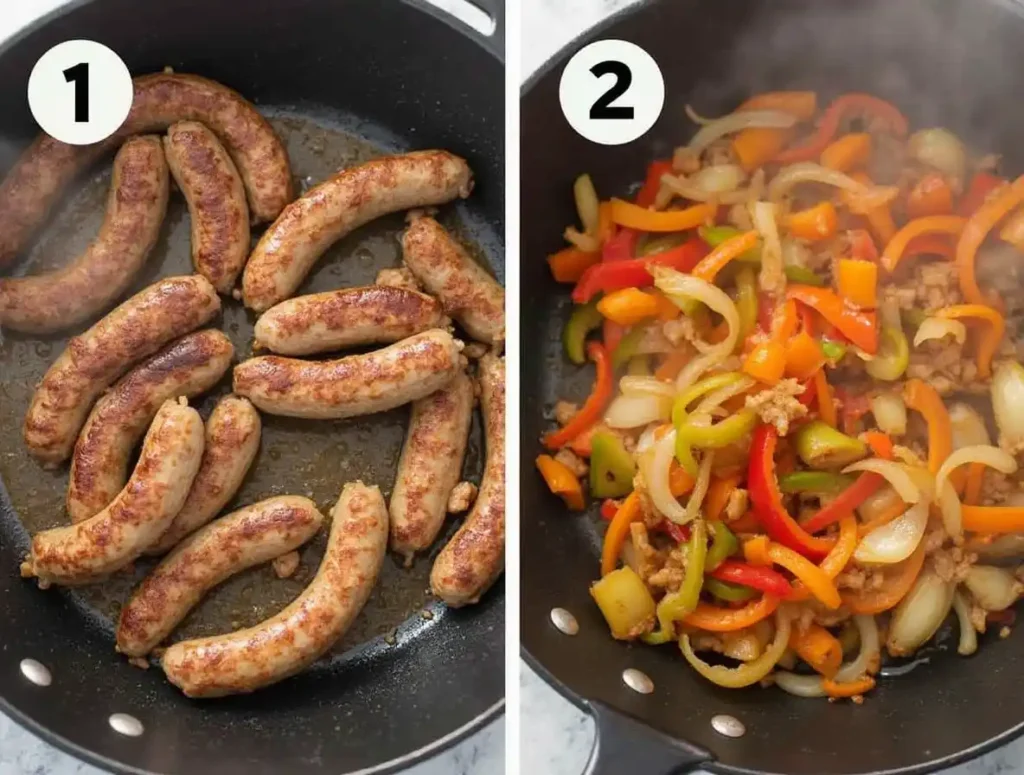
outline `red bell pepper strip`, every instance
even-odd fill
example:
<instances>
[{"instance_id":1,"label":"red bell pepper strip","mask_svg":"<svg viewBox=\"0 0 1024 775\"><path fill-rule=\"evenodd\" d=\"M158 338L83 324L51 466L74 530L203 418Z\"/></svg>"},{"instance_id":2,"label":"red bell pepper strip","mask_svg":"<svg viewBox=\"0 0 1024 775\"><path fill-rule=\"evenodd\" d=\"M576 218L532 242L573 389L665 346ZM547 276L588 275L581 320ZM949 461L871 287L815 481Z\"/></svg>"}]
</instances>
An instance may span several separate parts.
<instances>
[{"instance_id":1,"label":"red bell pepper strip","mask_svg":"<svg viewBox=\"0 0 1024 775\"><path fill-rule=\"evenodd\" d=\"M800 525L807 533L816 533L839 521L844 514L850 514L869 497L879 490L884 482L884 478L874 472L863 472L858 479L827 505Z\"/></svg>"},{"instance_id":2,"label":"red bell pepper strip","mask_svg":"<svg viewBox=\"0 0 1024 775\"><path fill-rule=\"evenodd\" d=\"M606 241L602 248L601 262L615 262L634 258L636 245L639 235L636 230L628 228L620 228L613 236Z\"/></svg>"},{"instance_id":3,"label":"red bell pepper strip","mask_svg":"<svg viewBox=\"0 0 1024 775\"><path fill-rule=\"evenodd\" d=\"M773 160L778 163L787 164L802 161L816 160L830 143L835 139L844 118L850 113L867 114L887 124L890 131L898 137L905 137L908 130L908 122L904 115L891 103L869 94L859 93L848 93L836 98L823 112L816 131L804 144L783 150Z\"/></svg>"},{"instance_id":4,"label":"red bell pepper strip","mask_svg":"<svg viewBox=\"0 0 1024 775\"><path fill-rule=\"evenodd\" d=\"M653 205L661 185L661 179L663 175L672 172L672 165L671 160L656 160L649 164L645 181L634 200L636 204L642 207L649 207Z\"/></svg>"},{"instance_id":5,"label":"red bell pepper strip","mask_svg":"<svg viewBox=\"0 0 1024 775\"><path fill-rule=\"evenodd\" d=\"M797 398L798 402L807 407L810 408L816 397L816 384L813 377L803 383L804 390Z\"/></svg>"},{"instance_id":6,"label":"red bell pepper strip","mask_svg":"<svg viewBox=\"0 0 1024 775\"><path fill-rule=\"evenodd\" d=\"M799 525L788 512L784 506L776 475L774 457L779 435L773 425L761 424L754 431L750 453L748 473L748 489L755 516L770 537L777 542L819 564L828 554L834 542L812 536Z\"/></svg>"},{"instance_id":7,"label":"red bell pepper strip","mask_svg":"<svg viewBox=\"0 0 1024 775\"><path fill-rule=\"evenodd\" d=\"M543 443L549 450L557 450L570 442L599 420L611 398L614 388L614 375L607 349L597 342L589 342L587 346L588 357L595 362L597 376L593 390L581 409L565 426L544 436Z\"/></svg>"},{"instance_id":8,"label":"red bell pepper strip","mask_svg":"<svg viewBox=\"0 0 1024 775\"><path fill-rule=\"evenodd\" d=\"M606 349L610 353L614 353L625 334L626 328L620 324L609 319L605 319L602 326L602 341Z\"/></svg>"},{"instance_id":9,"label":"red bell pepper strip","mask_svg":"<svg viewBox=\"0 0 1024 775\"><path fill-rule=\"evenodd\" d=\"M968 218L978 210L994 190L1009 183L1004 179L987 172L980 172L975 174L970 183L967 190L961 199L957 207L957 214Z\"/></svg>"},{"instance_id":10,"label":"red bell pepper strip","mask_svg":"<svg viewBox=\"0 0 1024 775\"><path fill-rule=\"evenodd\" d=\"M662 532L669 536L676 544L682 544L689 540L691 532L688 525L682 526L667 519L663 519L654 526L653 530L657 532Z\"/></svg>"},{"instance_id":11,"label":"red bell pepper strip","mask_svg":"<svg viewBox=\"0 0 1024 775\"><path fill-rule=\"evenodd\" d=\"M611 522L621 505L621 502L611 499L604 499L600 508L600 515L603 520Z\"/></svg>"},{"instance_id":12,"label":"red bell pepper strip","mask_svg":"<svg viewBox=\"0 0 1024 775\"><path fill-rule=\"evenodd\" d=\"M572 298L575 303L587 303L599 292L606 292L623 288L649 286L653 284L653 278L647 270L648 265L666 266L681 272L690 272L710 250L709 246L700 238L694 238L677 247L647 258L609 261L603 261L587 269L573 290Z\"/></svg>"},{"instance_id":13,"label":"red bell pepper strip","mask_svg":"<svg viewBox=\"0 0 1024 775\"><path fill-rule=\"evenodd\" d=\"M767 566L756 566L739 560L723 560L714 570L710 571L707 575L718 580L745 586L779 597L786 598L792 590L790 583L783 575Z\"/></svg>"},{"instance_id":14,"label":"red bell pepper strip","mask_svg":"<svg viewBox=\"0 0 1024 775\"><path fill-rule=\"evenodd\" d=\"M825 320L833 325L851 342L869 354L874 354L878 347L878 326L877 315L875 311L857 309L849 305L839 296L829 289L803 285L794 285L787 288L787 298L793 299L809 306L821 315Z\"/></svg>"},{"instance_id":15,"label":"red bell pepper strip","mask_svg":"<svg viewBox=\"0 0 1024 775\"><path fill-rule=\"evenodd\" d=\"M855 229L849 231L849 237L851 248L851 254L854 259L872 261L877 263L879 259L879 253L873 238L867 230L861 229Z\"/></svg>"}]
</instances>

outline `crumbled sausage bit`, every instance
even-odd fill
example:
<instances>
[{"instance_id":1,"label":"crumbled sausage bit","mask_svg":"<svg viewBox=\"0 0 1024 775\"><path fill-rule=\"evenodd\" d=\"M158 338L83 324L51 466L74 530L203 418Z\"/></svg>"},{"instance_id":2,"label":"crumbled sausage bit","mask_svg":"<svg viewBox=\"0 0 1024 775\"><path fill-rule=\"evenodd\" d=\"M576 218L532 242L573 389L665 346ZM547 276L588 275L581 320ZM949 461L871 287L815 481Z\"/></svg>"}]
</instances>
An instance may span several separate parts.
<instances>
[{"instance_id":1,"label":"crumbled sausage bit","mask_svg":"<svg viewBox=\"0 0 1024 775\"><path fill-rule=\"evenodd\" d=\"M379 271L375 281L376 285L390 286L409 289L410 290L420 290L420 286L414 275L408 268L402 267L398 268L386 268Z\"/></svg>"},{"instance_id":2,"label":"crumbled sausage bit","mask_svg":"<svg viewBox=\"0 0 1024 775\"><path fill-rule=\"evenodd\" d=\"M761 420L774 426L780 435L785 436L788 432L791 421L806 416L809 410L795 398L804 392L804 388L796 379L784 379L774 386L746 398L745 407L757 413Z\"/></svg>"},{"instance_id":3,"label":"crumbled sausage bit","mask_svg":"<svg viewBox=\"0 0 1024 775\"><path fill-rule=\"evenodd\" d=\"M681 316L679 318L667 321L662 325L662 331L665 336L673 345L677 346L684 342L696 342L699 338L693 322L689 317Z\"/></svg>"},{"instance_id":4,"label":"crumbled sausage bit","mask_svg":"<svg viewBox=\"0 0 1024 775\"><path fill-rule=\"evenodd\" d=\"M983 482L981 492L981 497L983 505L989 506L1003 503L1016 488L1014 482L1006 475L993 469L985 469L983 476ZM1018 450L1011 450L1012 455Z\"/></svg>"},{"instance_id":5,"label":"crumbled sausage bit","mask_svg":"<svg viewBox=\"0 0 1024 775\"><path fill-rule=\"evenodd\" d=\"M278 557L273 560L272 565L274 571L278 578L284 579L293 576L299 567L300 557L298 551L292 551Z\"/></svg>"},{"instance_id":6,"label":"crumbled sausage bit","mask_svg":"<svg viewBox=\"0 0 1024 775\"><path fill-rule=\"evenodd\" d=\"M642 522L633 522L630 527L630 535L637 559L638 564L637 573L645 582L664 564L666 555L655 548L650 544L646 525Z\"/></svg>"},{"instance_id":7,"label":"crumbled sausage bit","mask_svg":"<svg viewBox=\"0 0 1024 775\"><path fill-rule=\"evenodd\" d=\"M562 448L554 455L554 459L567 467L577 478L581 478L587 474L589 469L587 463L573 452L566 448Z\"/></svg>"},{"instance_id":8,"label":"crumbled sausage bit","mask_svg":"<svg viewBox=\"0 0 1024 775\"><path fill-rule=\"evenodd\" d=\"M475 501L478 493L477 485L467 481L463 481L456 485L449 496L447 506L447 512L451 514L460 514L469 510Z\"/></svg>"},{"instance_id":9,"label":"crumbled sausage bit","mask_svg":"<svg viewBox=\"0 0 1024 775\"><path fill-rule=\"evenodd\" d=\"M556 402L554 409L554 416L557 423L561 426L567 425L579 410L578 405L568 401L560 400Z\"/></svg>"},{"instance_id":10,"label":"crumbled sausage bit","mask_svg":"<svg viewBox=\"0 0 1024 775\"><path fill-rule=\"evenodd\" d=\"M970 567L977 562L978 554L967 552L960 546L954 546L948 549L940 549L931 554L931 560L936 573L944 582L960 582L964 580Z\"/></svg>"}]
</instances>

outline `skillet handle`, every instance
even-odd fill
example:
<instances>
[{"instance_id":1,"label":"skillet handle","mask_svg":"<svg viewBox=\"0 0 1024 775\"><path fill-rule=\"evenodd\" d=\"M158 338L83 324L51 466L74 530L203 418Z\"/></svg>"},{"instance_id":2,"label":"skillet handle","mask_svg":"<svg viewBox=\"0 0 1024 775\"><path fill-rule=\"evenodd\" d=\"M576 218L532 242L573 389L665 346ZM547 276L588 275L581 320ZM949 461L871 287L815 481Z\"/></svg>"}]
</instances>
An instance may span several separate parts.
<instances>
[{"instance_id":1,"label":"skillet handle","mask_svg":"<svg viewBox=\"0 0 1024 775\"><path fill-rule=\"evenodd\" d=\"M498 58L501 62L505 62L505 0L460 0L474 6L492 18L496 26L490 35L486 35L459 20L446 10L427 0L402 0L407 4L412 5L445 20L474 40Z\"/></svg>"},{"instance_id":2,"label":"skillet handle","mask_svg":"<svg viewBox=\"0 0 1024 775\"><path fill-rule=\"evenodd\" d=\"M596 725L595 743L584 775L622 775L627 772L647 775L678 775L691 772L713 759L708 752L655 730L647 725L598 702L590 702L590 709Z\"/></svg>"}]
</instances>

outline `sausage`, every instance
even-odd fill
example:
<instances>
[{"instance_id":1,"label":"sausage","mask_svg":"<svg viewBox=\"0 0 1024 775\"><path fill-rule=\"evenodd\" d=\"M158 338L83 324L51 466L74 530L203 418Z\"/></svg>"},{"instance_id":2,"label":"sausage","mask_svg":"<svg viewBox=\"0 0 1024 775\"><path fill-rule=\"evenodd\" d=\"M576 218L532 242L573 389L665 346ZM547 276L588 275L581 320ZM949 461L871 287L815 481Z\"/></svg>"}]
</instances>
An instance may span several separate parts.
<instances>
[{"instance_id":1,"label":"sausage","mask_svg":"<svg viewBox=\"0 0 1024 775\"><path fill-rule=\"evenodd\" d=\"M287 152L271 126L248 101L236 92L218 83L199 76L164 72L134 78L134 98L129 115L116 134L102 143L89 146L72 146L42 134L23 153L0 185L0 268L10 264L26 246L62 193L85 168L128 137L139 134L162 131L179 120L196 120L206 125L222 140L240 173L246 189L251 215L259 222L271 222L293 198L294 194Z\"/></svg>"},{"instance_id":2,"label":"sausage","mask_svg":"<svg viewBox=\"0 0 1024 775\"><path fill-rule=\"evenodd\" d=\"M129 139L118 153L114 162L104 221L97 236L84 252L62 269L27 277L0 279L0 327L32 334L48 334L73 327L105 310L126 291L138 274L157 240L166 211L169 192L168 169L158 137L144 136Z\"/></svg>"},{"instance_id":3,"label":"sausage","mask_svg":"<svg viewBox=\"0 0 1024 775\"><path fill-rule=\"evenodd\" d=\"M220 309L220 301L215 290L205 278L193 275L162 279L130 298L82 334L71 339L64 351L50 367L35 391L24 422L23 435L30 454L45 467L55 467L68 458L87 414L97 397L139 360L153 354L167 343L188 333L212 319Z\"/></svg>"},{"instance_id":4,"label":"sausage","mask_svg":"<svg viewBox=\"0 0 1024 775\"><path fill-rule=\"evenodd\" d=\"M449 606L458 607L476 602L502 572L504 563L505 517L505 359L489 354L479 361L479 377L487 450L487 457L479 493L470 515L435 560L431 573L431 591Z\"/></svg>"},{"instance_id":5,"label":"sausage","mask_svg":"<svg viewBox=\"0 0 1024 775\"><path fill-rule=\"evenodd\" d=\"M296 297L276 305L261 315L255 326L255 347L286 355L307 355L367 344L392 343L428 329L443 326L445 321L439 302L432 297L414 290L389 286L373 285Z\"/></svg>"},{"instance_id":6,"label":"sausage","mask_svg":"<svg viewBox=\"0 0 1024 775\"><path fill-rule=\"evenodd\" d=\"M455 198L468 196L472 187L472 174L465 160L445 151L429 150L375 159L356 167L343 170L308 191L285 209L262 237L250 257L243 276L243 296L246 307L261 312L293 295L320 256L335 242L357 228L385 214L422 206L442 204Z\"/></svg>"},{"instance_id":7,"label":"sausage","mask_svg":"<svg viewBox=\"0 0 1024 775\"><path fill-rule=\"evenodd\" d=\"M279 613L254 627L224 635L180 642L169 647L162 656L161 665L168 679L190 697L212 697L251 692L298 673L325 653L343 636L365 604L376 582L384 559L388 532L386 506L378 488L357 482L346 484L332 512L332 525L325 552L316 576L299 597Z\"/></svg>"},{"instance_id":8,"label":"sausage","mask_svg":"<svg viewBox=\"0 0 1024 775\"><path fill-rule=\"evenodd\" d=\"M449 495L459 480L468 437L474 401L474 384L465 372L460 372L447 386L413 403L406 439L399 461L397 474L389 505L391 550L411 560L414 553L426 549L436 538L444 520Z\"/></svg>"},{"instance_id":9,"label":"sausage","mask_svg":"<svg viewBox=\"0 0 1024 775\"><path fill-rule=\"evenodd\" d=\"M173 548L185 537L217 516L238 491L258 452L261 435L261 416L247 399L230 395L221 399L215 407L206 423L205 445L202 463L185 502L168 529L146 553L160 555Z\"/></svg>"},{"instance_id":10,"label":"sausage","mask_svg":"<svg viewBox=\"0 0 1024 775\"><path fill-rule=\"evenodd\" d=\"M67 502L68 515L76 523L93 516L109 504L124 485L128 477L130 455L163 403L178 396L193 397L211 389L228 370L234 350L230 340L220 331L208 329L181 338L132 370L99 399L93 408L78 438L72 457Z\"/></svg>"},{"instance_id":11,"label":"sausage","mask_svg":"<svg viewBox=\"0 0 1024 775\"><path fill-rule=\"evenodd\" d=\"M457 320L471 337L481 342L492 344L503 342L505 336L504 289L482 266L471 258L463 247L433 218L424 216L414 219L403 236L403 261L428 292L439 298L448 314Z\"/></svg>"},{"instance_id":12,"label":"sausage","mask_svg":"<svg viewBox=\"0 0 1024 775\"><path fill-rule=\"evenodd\" d=\"M413 336L379 350L328 361L306 361L277 356L265 356L249 359L235 367L233 379L234 392L248 398L261 410L275 415L319 419L337 419L382 412L426 396L450 382L462 367L464 359L460 355L461 343L444 330L434 329Z\"/></svg>"},{"instance_id":13,"label":"sausage","mask_svg":"<svg viewBox=\"0 0 1024 775\"><path fill-rule=\"evenodd\" d=\"M188 406L184 398L166 402L159 410L144 440L139 460L129 481L109 506L91 518L74 525L44 531L33 536L30 554L20 568L23 577L37 577L41 588L51 584L76 585L97 581L125 567L137 558L167 527L184 502L201 460L203 449L203 424L198 412Z\"/></svg>"},{"instance_id":14,"label":"sausage","mask_svg":"<svg viewBox=\"0 0 1024 775\"><path fill-rule=\"evenodd\" d=\"M207 278L221 294L230 294L247 260L250 246L249 214L245 191L240 175L226 150L212 131L199 122L183 121L172 125L163 141L168 165L188 204L191 223L191 244L193 264L197 272Z\"/></svg>"},{"instance_id":15,"label":"sausage","mask_svg":"<svg viewBox=\"0 0 1024 775\"><path fill-rule=\"evenodd\" d=\"M143 657L168 636L208 591L233 575L293 551L315 535L323 522L323 516L309 498L294 496L278 496L250 505L223 517L191 536L160 563L146 578L121 611L116 636L117 650L130 657Z\"/></svg>"}]
</instances>

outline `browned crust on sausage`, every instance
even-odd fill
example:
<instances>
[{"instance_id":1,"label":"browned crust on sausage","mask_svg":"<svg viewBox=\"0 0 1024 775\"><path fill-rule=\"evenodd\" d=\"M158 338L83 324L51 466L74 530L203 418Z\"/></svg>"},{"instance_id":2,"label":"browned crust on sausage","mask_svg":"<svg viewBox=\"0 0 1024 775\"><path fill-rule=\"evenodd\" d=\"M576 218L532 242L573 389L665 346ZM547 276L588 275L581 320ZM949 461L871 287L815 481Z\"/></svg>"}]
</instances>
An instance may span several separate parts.
<instances>
[{"instance_id":1,"label":"browned crust on sausage","mask_svg":"<svg viewBox=\"0 0 1024 775\"><path fill-rule=\"evenodd\" d=\"M250 237L248 208L242 180L229 155L213 132L198 122L187 121L174 124L169 128L164 143L169 168L189 204L193 263L197 271L208 279L220 293L227 294L231 292L248 256Z\"/></svg>"},{"instance_id":2,"label":"browned crust on sausage","mask_svg":"<svg viewBox=\"0 0 1024 775\"><path fill-rule=\"evenodd\" d=\"M139 272L157 240L167 207L169 184L168 170L159 138L147 136L129 139L115 157L104 221L97 236L82 254L61 269L28 277L0 279L0 326L27 333L46 334L71 328L103 311L125 292Z\"/></svg>"}]
</instances>

